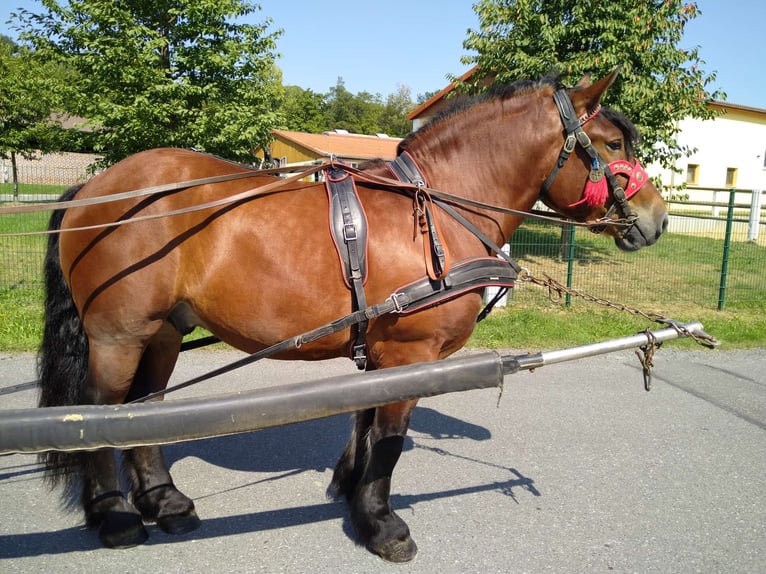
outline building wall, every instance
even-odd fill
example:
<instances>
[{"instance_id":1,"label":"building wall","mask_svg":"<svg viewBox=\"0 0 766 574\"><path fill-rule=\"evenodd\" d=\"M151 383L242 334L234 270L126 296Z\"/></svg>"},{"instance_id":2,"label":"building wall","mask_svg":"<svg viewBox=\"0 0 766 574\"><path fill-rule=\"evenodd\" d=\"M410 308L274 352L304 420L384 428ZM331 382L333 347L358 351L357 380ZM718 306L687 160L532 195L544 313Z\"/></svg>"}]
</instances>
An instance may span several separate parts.
<instances>
[{"instance_id":1,"label":"building wall","mask_svg":"<svg viewBox=\"0 0 766 574\"><path fill-rule=\"evenodd\" d=\"M290 144L279 139L275 139L271 144L270 151L274 160L277 161L286 156L288 165L303 163L318 159L317 155L308 151L301 147Z\"/></svg>"},{"instance_id":2,"label":"building wall","mask_svg":"<svg viewBox=\"0 0 766 574\"><path fill-rule=\"evenodd\" d=\"M680 158L675 165L680 173L673 173L669 170L650 169L650 174L660 173L664 185L678 185L686 182L691 196L695 187L706 188L716 188L733 187L727 181L727 169L736 169L736 179L733 186L739 189L766 189L766 111L728 108L725 114L713 120L684 119L679 124L680 132L678 138L680 143L697 149L691 156ZM687 181L687 172L690 165L698 166L698 177L695 185Z\"/></svg>"},{"instance_id":3,"label":"building wall","mask_svg":"<svg viewBox=\"0 0 766 574\"><path fill-rule=\"evenodd\" d=\"M26 184L46 184L71 185L85 181L88 177L88 167L98 159L96 154L63 152L61 153L41 154L31 159L26 159L17 154L16 159L19 182ZM0 159L0 181L7 184L12 178L12 168L10 159Z\"/></svg>"}]
</instances>

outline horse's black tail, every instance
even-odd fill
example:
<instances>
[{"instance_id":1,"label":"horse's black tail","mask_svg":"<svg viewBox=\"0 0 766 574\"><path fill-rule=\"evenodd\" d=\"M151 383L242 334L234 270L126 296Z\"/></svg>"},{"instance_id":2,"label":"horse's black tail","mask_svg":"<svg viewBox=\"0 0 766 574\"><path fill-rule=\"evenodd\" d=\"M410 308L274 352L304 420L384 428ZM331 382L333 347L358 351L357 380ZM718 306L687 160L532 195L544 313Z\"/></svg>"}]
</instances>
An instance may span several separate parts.
<instances>
[{"instance_id":1,"label":"horse's black tail","mask_svg":"<svg viewBox=\"0 0 766 574\"><path fill-rule=\"evenodd\" d=\"M37 367L41 390L39 401L39 407L81 405L88 366L88 341L72 297L64 278L59 257L59 233L51 233L49 237L44 267L45 295L43 339L38 353ZM79 453L71 453L50 451L41 454L40 459L46 466L46 478L52 487L63 481L68 490L74 486L81 473L83 458ZM60 230L65 210L55 210L50 218L49 230ZM62 202L70 200L83 185L76 185L65 192L61 198Z\"/></svg>"}]
</instances>

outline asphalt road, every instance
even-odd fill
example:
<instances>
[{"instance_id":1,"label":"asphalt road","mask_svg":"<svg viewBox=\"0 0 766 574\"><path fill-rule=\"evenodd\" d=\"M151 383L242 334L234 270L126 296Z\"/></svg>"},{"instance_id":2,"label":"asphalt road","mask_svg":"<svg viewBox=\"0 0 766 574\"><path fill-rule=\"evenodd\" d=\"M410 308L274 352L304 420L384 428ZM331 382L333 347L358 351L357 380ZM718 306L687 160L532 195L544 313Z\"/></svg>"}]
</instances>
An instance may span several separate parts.
<instances>
[{"instance_id":1,"label":"asphalt road","mask_svg":"<svg viewBox=\"0 0 766 574\"><path fill-rule=\"evenodd\" d=\"M194 499L203 522L200 530L174 538L150 524L147 544L128 550L102 550L94 533L83 528L79 514L67 513L42 483L40 469L33 455L0 456L0 572L151 573L343 572L452 573L532 572L753 573L766 571L766 352L676 351L666 346L656 354L653 391L644 392L637 358L629 351L552 366L508 377L498 405L498 390L471 391L422 400L415 414L405 452L396 469L392 502L410 527L421 552L412 563L402 566L389 565L352 542L345 504L325 497L333 465L349 434L349 418L343 416L240 435L179 444L165 448L177 485ZM228 375L201 388L184 390L184 396L203 395L355 372L351 361L339 360L320 363L282 363L267 361ZM197 351L183 355L175 382L242 356L238 353ZM0 356L0 389L33 379L34 357L30 355ZM35 390L0 395L0 409L34 406Z\"/></svg>"}]
</instances>

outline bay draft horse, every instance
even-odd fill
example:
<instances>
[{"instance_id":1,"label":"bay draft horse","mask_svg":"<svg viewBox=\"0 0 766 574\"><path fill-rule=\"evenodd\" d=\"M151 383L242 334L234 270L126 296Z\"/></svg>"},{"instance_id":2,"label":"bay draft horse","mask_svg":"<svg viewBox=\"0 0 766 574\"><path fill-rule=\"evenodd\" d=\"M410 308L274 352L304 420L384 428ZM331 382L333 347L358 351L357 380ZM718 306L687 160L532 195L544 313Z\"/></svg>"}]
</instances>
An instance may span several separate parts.
<instances>
[{"instance_id":1,"label":"bay draft horse","mask_svg":"<svg viewBox=\"0 0 766 574\"><path fill-rule=\"evenodd\" d=\"M216 208L131 223L117 227L51 234L47 253L45 328L39 359L41 406L123 403L164 388L175 366L183 335L199 325L238 349L251 353L347 314L352 304L328 227L328 197L322 183L294 182L277 191ZM583 195L595 169L619 161L646 176L633 156L635 127L619 113L600 107L601 98L616 76L616 72L591 84L587 78L566 91L553 79L518 82L456 106L401 142L399 153L407 153L431 188L485 203L527 212L539 197L557 213L581 221L631 214L638 217L629 230L606 229L621 250L635 250L654 243L667 226L667 212L658 190L649 180L615 213L613 192L596 201ZM83 509L87 526L98 527L100 540L107 547L131 547L147 540L144 521L155 521L164 532L185 533L199 526L193 502L175 487L159 446L147 446L123 451L122 469L130 484L128 494L122 493L113 450L43 453L47 481L64 487L64 500ZM418 550L405 523L390 507L391 480L417 400L357 412L351 437L334 470L330 491L347 499L358 542L389 561L410 561ZM476 290L410 315L391 313L372 320L366 329L368 370L442 359L463 347L472 332L482 301L482 290ZM425 276L423 234L414 232L413 196L359 180L357 186L368 224L366 297L372 303L383 301L397 288ZM178 149L156 149L131 156L64 194L62 200L89 198L246 170L242 167L204 154ZM265 175L138 198L54 211L49 228L62 231L194 206L277 181ZM442 241L455 261L488 254L488 248L454 218L438 209ZM517 215L455 204L455 208L495 243L503 245L523 219ZM351 333L346 330L276 356L280 359L318 360L347 355ZM564 117L553 98L557 90L567 95L576 117ZM392 178L386 163L378 160L364 167L364 173ZM637 178L617 169L615 178L628 193ZM567 123L588 135L566 145ZM600 159L594 160L583 147L589 138Z\"/></svg>"}]
</instances>

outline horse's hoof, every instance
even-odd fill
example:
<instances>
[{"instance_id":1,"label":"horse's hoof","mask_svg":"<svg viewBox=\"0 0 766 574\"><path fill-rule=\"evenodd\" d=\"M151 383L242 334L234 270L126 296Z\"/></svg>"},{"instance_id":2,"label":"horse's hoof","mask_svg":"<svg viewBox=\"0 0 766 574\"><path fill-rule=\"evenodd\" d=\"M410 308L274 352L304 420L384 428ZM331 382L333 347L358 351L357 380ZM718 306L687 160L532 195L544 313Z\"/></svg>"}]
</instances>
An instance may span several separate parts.
<instances>
[{"instance_id":1,"label":"horse's hoof","mask_svg":"<svg viewBox=\"0 0 766 574\"><path fill-rule=\"evenodd\" d=\"M382 558L387 561L395 563L402 563L411 561L417 555L417 546L410 536L403 539L395 539L387 542L378 547L370 548L371 551L377 554Z\"/></svg>"},{"instance_id":2,"label":"horse's hoof","mask_svg":"<svg viewBox=\"0 0 766 574\"><path fill-rule=\"evenodd\" d=\"M99 538L104 546L108 548L121 549L133 547L144 543L148 538L148 534L143 525L142 517L138 514L126 512L109 511L104 513L103 520L99 529Z\"/></svg>"},{"instance_id":3,"label":"horse's hoof","mask_svg":"<svg viewBox=\"0 0 766 574\"><path fill-rule=\"evenodd\" d=\"M169 534L179 535L187 533L197 529L202 524L194 509L181 514L177 514L158 517L156 521L161 530Z\"/></svg>"}]
</instances>

